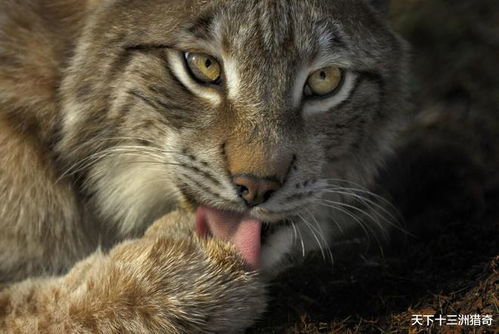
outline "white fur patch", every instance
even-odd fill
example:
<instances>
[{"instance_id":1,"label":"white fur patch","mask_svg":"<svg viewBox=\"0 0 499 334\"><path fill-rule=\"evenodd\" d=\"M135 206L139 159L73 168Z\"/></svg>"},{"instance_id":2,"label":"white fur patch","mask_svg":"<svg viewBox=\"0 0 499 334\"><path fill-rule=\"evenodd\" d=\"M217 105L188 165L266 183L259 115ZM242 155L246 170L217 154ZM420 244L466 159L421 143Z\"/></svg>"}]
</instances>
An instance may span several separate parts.
<instances>
[{"instance_id":1,"label":"white fur patch","mask_svg":"<svg viewBox=\"0 0 499 334\"><path fill-rule=\"evenodd\" d=\"M224 59L224 63L226 79L228 94L229 98L234 99L239 94L240 88L240 78L235 63L230 59Z\"/></svg>"},{"instance_id":2,"label":"white fur patch","mask_svg":"<svg viewBox=\"0 0 499 334\"><path fill-rule=\"evenodd\" d=\"M109 219L117 223L123 235L132 235L145 227L160 215L172 209L176 202L176 187L168 181L167 171L153 165L141 163L125 157L116 157L120 162L105 159L101 164L97 164L90 177L96 181L97 199L101 211L107 215ZM127 164L124 160L129 160Z\"/></svg>"}]
</instances>

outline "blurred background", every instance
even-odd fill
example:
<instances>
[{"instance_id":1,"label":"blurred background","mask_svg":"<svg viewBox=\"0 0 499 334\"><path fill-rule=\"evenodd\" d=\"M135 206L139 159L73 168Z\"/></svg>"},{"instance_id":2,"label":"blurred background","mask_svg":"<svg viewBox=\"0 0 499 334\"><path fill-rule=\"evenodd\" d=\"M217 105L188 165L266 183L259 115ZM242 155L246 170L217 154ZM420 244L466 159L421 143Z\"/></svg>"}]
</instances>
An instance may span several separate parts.
<instances>
[{"instance_id":1,"label":"blurred background","mask_svg":"<svg viewBox=\"0 0 499 334\"><path fill-rule=\"evenodd\" d=\"M499 333L499 76L499 0L392 0L390 19L394 27L412 46L412 101L415 120L402 137L396 154L381 173L376 191L391 201L401 216L400 221L406 231L392 230L390 241L383 244L383 250L340 245L332 248L336 263L327 263L318 255L309 255L301 266L283 275L271 287L272 302L265 318L252 329L252 333ZM426 327L410 325L414 314L436 315L475 314L494 316L493 326L438 326Z\"/></svg>"}]
</instances>

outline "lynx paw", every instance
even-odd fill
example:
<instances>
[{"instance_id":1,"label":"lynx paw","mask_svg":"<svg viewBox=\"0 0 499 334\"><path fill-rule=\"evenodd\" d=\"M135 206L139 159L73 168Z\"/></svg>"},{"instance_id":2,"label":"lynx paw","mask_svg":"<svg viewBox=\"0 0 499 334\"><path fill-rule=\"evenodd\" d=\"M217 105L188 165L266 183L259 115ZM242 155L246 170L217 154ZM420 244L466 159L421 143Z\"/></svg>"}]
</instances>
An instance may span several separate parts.
<instances>
[{"instance_id":1,"label":"lynx paw","mask_svg":"<svg viewBox=\"0 0 499 334\"><path fill-rule=\"evenodd\" d=\"M211 333L232 333L242 331L251 325L264 310L266 302L264 285L257 273L246 271L244 262L231 244L211 239L203 239L187 234L172 234L168 228L177 228L164 222L151 229L143 239L124 242L113 249L108 256L94 254L93 266L85 274L85 284L80 289L80 297L73 302L70 308L72 317L79 323L86 324L94 322L96 318L105 319L102 329L111 328L126 332ZM78 265L73 272L78 273Z\"/></svg>"}]
</instances>

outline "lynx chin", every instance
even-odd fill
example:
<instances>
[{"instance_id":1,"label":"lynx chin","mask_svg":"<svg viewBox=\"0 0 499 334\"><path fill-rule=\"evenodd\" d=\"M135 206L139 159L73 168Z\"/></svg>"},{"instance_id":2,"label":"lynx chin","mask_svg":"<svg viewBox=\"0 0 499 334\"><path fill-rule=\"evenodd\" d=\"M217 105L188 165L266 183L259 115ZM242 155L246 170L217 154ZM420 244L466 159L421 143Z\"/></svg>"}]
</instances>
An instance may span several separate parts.
<instances>
[{"instance_id":1,"label":"lynx chin","mask_svg":"<svg viewBox=\"0 0 499 334\"><path fill-rule=\"evenodd\" d=\"M366 216L370 229L386 230L388 220L382 207L369 196L367 190L406 119L406 45L387 25L385 1L357 0L0 0L0 249L0 332L31 333L231 333L245 331L265 309L265 281L305 252L318 248L327 258L330 240ZM368 209L382 208L372 215Z\"/></svg>"}]
</instances>

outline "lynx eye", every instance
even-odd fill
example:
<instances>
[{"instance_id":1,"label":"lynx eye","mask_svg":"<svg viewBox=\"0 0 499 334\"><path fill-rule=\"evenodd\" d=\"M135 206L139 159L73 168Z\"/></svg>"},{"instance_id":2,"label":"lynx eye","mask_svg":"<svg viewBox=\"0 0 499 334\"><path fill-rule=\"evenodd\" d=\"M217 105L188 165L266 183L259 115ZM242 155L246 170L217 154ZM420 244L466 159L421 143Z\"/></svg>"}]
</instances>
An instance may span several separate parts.
<instances>
[{"instance_id":1,"label":"lynx eye","mask_svg":"<svg viewBox=\"0 0 499 334\"><path fill-rule=\"evenodd\" d=\"M343 71L339 68L335 66L330 66L318 70L312 73L308 78L305 86L304 91L305 96L310 97L321 97L329 95L335 92L341 85L343 81Z\"/></svg>"},{"instance_id":2,"label":"lynx eye","mask_svg":"<svg viewBox=\"0 0 499 334\"><path fill-rule=\"evenodd\" d=\"M213 57L205 54L197 53L185 53L185 57L187 65L191 74L194 78L202 83L209 84L216 84L220 80L222 71L220 63Z\"/></svg>"}]
</instances>

